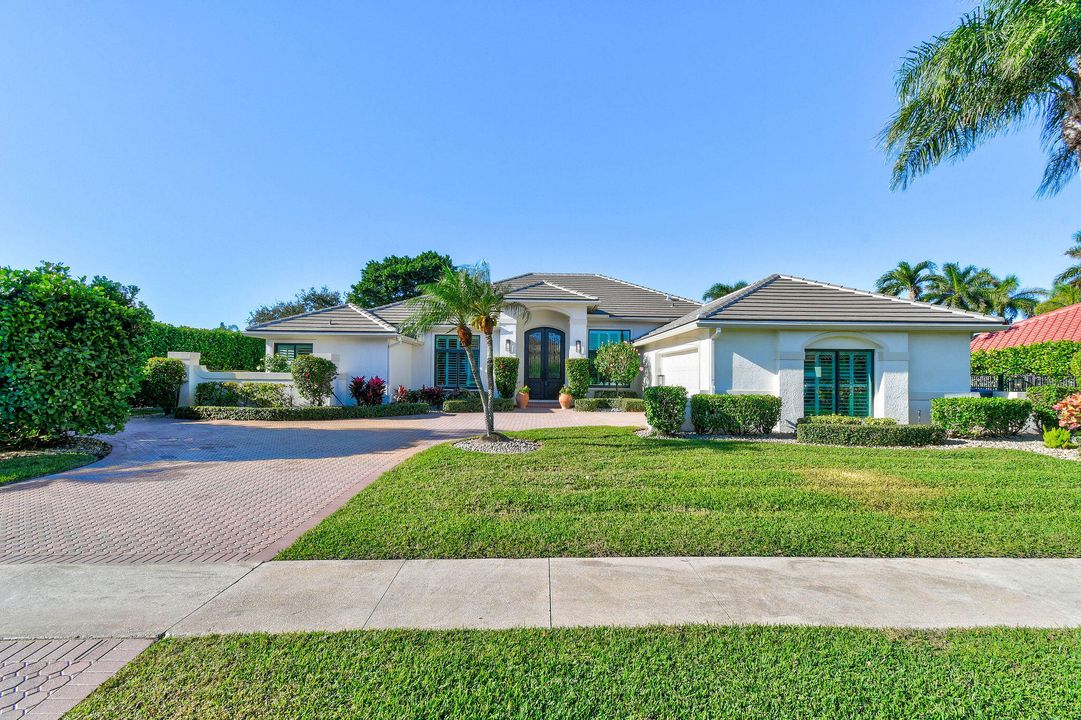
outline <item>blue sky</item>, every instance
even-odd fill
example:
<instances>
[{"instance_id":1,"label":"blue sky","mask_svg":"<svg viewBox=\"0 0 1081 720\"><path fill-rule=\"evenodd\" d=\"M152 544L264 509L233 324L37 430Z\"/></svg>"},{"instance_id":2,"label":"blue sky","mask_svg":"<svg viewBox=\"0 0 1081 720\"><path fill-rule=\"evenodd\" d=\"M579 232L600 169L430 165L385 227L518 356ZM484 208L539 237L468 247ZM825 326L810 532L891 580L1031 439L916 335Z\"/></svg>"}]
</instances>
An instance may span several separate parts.
<instances>
[{"instance_id":1,"label":"blue sky","mask_svg":"<svg viewBox=\"0 0 1081 720\"><path fill-rule=\"evenodd\" d=\"M368 259L435 248L464 263L487 259L497 277L528 271L599 271L682 295L697 296L711 283L783 272L866 288L899 259L959 260L1019 274L1026 284L1045 285L1066 263L1061 254L1080 225L1081 182L1051 200L1034 198L1044 163L1035 127L995 141L958 165L942 167L901 193L888 190L888 164L875 139L894 107L892 76L908 47L952 25L971 4L953 0L805 3L632 2L428 3L64 3L11 1L0 5L0 262L26 268L43 259L65 261L77 274L100 274L142 287L142 297L163 321L201 326L243 322L250 309L315 284L347 289Z\"/></svg>"}]
</instances>

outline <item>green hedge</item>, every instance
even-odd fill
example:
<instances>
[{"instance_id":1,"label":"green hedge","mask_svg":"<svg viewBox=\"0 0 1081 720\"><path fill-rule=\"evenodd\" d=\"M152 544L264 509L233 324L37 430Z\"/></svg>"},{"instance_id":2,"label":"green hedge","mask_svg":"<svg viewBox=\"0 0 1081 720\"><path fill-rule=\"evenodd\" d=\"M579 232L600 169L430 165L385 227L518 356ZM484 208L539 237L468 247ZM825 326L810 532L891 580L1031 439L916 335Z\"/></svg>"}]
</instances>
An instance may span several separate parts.
<instances>
[{"instance_id":1,"label":"green hedge","mask_svg":"<svg viewBox=\"0 0 1081 720\"><path fill-rule=\"evenodd\" d=\"M1081 342L1064 340L990 350L981 350L973 352L971 358L971 374L988 375L1009 375L1030 374L1060 377L1068 377L1072 374L1071 359L1076 353L1081 352Z\"/></svg>"},{"instance_id":2,"label":"green hedge","mask_svg":"<svg viewBox=\"0 0 1081 720\"><path fill-rule=\"evenodd\" d=\"M875 417L862 417L828 414L829 415L807 416L799 421L816 424L845 425L897 425L897 421L893 418Z\"/></svg>"},{"instance_id":3,"label":"green hedge","mask_svg":"<svg viewBox=\"0 0 1081 720\"><path fill-rule=\"evenodd\" d=\"M630 412L645 412L645 401L639 398L631 397L622 398L618 397L577 398L574 403L574 410L589 412L601 410L616 410Z\"/></svg>"},{"instance_id":4,"label":"green hedge","mask_svg":"<svg viewBox=\"0 0 1081 720\"><path fill-rule=\"evenodd\" d=\"M566 360L566 384L571 390L571 394L576 398L585 397L588 393L590 382L590 363L588 358L570 358Z\"/></svg>"},{"instance_id":5,"label":"green hedge","mask_svg":"<svg viewBox=\"0 0 1081 720\"><path fill-rule=\"evenodd\" d=\"M1032 403L1026 400L999 398L961 397L963 398L936 398L931 401L931 419L933 424L943 427L949 436L977 438L982 437L998 437L1014 435L1021 431L1033 413Z\"/></svg>"},{"instance_id":6,"label":"green hedge","mask_svg":"<svg viewBox=\"0 0 1081 720\"><path fill-rule=\"evenodd\" d=\"M801 420L796 426L796 437L798 442L808 444L857 446L912 447L944 444L946 436L944 428L934 425L905 425L818 423Z\"/></svg>"},{"instance_id":7,"label":"green hedge","mask_svg":"<svg viewBox=\"0 0 1081 720\"><path fill-rule=\"evenodd\" d=\"M500 356L493 358L494 366L494 376L496 387L501 397L514 399L519 369L519 358L512 356Z\"/></svg>"},{"instance_id":8,"label":"green hedge","mask_svg":"<svg viewBox=\"0 0 1081 720\"><path fill-rule=\"evenodd\" d=\"M154 356L165 357L169 351L201 353L200 363L212 371L256 371L265 354L266 344L263 339L246 336L239 332L222 329L206 329L171 325L159 322L150 322L142 335L146 346L144 360Z\"/></svg>"},{"instance_id":9,"label":"green hedge","mask_svg":"<svg viewBox=\"0 0 1081 720\"><path fill-rule=\"evenodd\" d=\"M1029 387L1026 392L1026 399L1032 403L1033 409L1032 413L1034 421L1042 428L1053 428L1058 427L1058 413L1051 407L1066 397L1079 392L1079 388L1055 385L1040 385Z\"/></svg>"},{"instance_id":10,"label":"green hedge","mask_svg":"<svg viewBox=\"0 0 1081 720\"><path fill-rule=\"evenodd\" d=\"M285 407L292 406L292 398L286 385L275 383L249 382L240 383L238 382L203 382L196 386L195 399L196 406L233 407Z\"/></svg>"},{"instance_id":11,"label":"green hedge","mask_svg":"<svg viewBox=\"0 0 1081 720\"><path fill-rule=\"evenodd\" d=\"M276 407L272 408L196 406L178 408L174 414L177 418L193 420L287 421L331 420L386 417L427 414L432 410L426 403L393 403L374 406L338 406Z\"/></svg>"},{"instance_id":12,"label":"green hedge","mask_svg":"<svg viewBox=\"0 0 1081 720\"><path fill-rule=\"evenodd\" d=\"M779 421L781 410L781 399L775 396L753 394L741 395L697 394L691 397L691 419L696 433L737 435L770 433Z\"/></svg>"},{"instance_id":13,"label":"green hedge","mask_svg":"<svg viewBox=\"0 0 1081 720\"><path fill-rule=\"evenodd\" d=\"M443 412L452 413L463 413L482 412L483 410L479 397L462 399L448 400L444 402L442 408ZM493 412L509 412L514 410L515 404L513 398L495 398L493 401Z\"/></svg>"},{"instance_id":14,"label":"green hedge","mask_svg":"<svg viewBox=\"0 0 1081 720\"><path fill-rule=\"evenodd\" d=\"M677 433L684 422L687 400L686 388L679 386L659 386L647 388L644 392L644 401L646 418L649 426L661 434L670 435Z\"/></svg>"},{"instance_id":15,"label":"green hedge","mask_svg":"<svg viewBox=\"0 0 1081 720\"><path fill-rule=\"evenodd\" d=\"M632 390L628 389L599 389L594 391L594 398L639 398L639 394Z\"/></svg>"}]
</instances>

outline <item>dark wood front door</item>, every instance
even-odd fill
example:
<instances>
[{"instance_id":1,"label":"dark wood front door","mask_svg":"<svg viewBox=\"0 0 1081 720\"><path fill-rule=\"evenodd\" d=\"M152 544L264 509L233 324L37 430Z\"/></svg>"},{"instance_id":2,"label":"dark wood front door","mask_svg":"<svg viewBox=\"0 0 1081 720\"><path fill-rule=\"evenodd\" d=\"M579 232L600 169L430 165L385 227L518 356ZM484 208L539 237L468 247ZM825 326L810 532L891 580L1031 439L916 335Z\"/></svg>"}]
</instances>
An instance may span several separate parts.
<instances>
[{"instance_id":1,"label":"dark wood front door","mask_svg":"<svg viewBox=\"0 0 1081 720\"><path fill-rule=\"evenodd\" d=\"M530 389L531 399L552 400L558 398L559 390L565 383L564 369L566 353L565 336L562 331L552 328L536 328L527 332L525 336L526 357L525 362L525 383Z\"/></svg>"}]
</instances>

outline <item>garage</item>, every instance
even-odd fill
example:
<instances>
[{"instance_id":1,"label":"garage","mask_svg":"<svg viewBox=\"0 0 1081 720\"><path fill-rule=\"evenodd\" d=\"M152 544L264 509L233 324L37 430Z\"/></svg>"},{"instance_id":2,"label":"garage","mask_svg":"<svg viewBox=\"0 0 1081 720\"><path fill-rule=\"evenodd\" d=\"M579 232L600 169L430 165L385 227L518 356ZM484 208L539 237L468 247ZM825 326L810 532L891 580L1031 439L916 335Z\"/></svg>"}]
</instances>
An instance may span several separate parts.
<instances>
[{"instance_id":1,"label":"garage","mask_svg":"<svg viewBox=\"0 0 1081 720\"><path fill-rule=\"evenodd\" d=\"M685 387L689 396L700 392L699 353L697 347L659 354L660 367L658 369L658 375L663 375L663 385Z\"/></svg>"}]
</instances>

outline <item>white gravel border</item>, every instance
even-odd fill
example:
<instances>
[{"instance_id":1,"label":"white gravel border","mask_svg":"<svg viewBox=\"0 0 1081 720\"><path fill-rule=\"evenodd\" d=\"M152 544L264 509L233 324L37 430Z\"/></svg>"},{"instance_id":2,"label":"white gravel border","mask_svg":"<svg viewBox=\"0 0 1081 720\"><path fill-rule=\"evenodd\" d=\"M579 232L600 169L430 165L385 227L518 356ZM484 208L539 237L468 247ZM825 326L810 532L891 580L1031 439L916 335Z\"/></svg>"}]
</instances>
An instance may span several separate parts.
<instances>
[{"instance_id":1,"label":"white gravel border","mask_svg":"<svg viewBox=\"0 0 1081 720\"><path fill-rule=\"evenodd\" d=\"M519 454L530 453L540 449L541 443L515 438L500 442L485 441L478 438L471 438L453 444L454 447L464 451L491 454Z\"/></svg>"}]
</instances>

